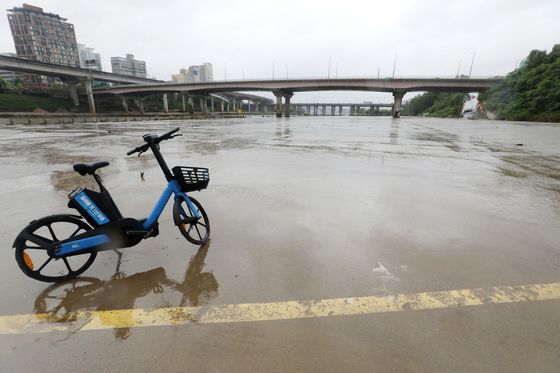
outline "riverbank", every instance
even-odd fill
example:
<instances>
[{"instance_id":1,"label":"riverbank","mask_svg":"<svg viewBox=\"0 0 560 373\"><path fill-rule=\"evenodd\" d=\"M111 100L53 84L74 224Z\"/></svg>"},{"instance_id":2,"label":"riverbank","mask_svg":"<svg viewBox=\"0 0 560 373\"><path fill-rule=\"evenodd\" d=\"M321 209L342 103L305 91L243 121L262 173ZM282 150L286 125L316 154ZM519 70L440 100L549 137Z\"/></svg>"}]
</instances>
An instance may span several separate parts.
<instances>
[{"instance_id":1,"label":"riverbank","mask_svg":"<svg viewBox=\"0 0 560 373\"><path fill-rule=\"evenodd\" d=\"M148 113L140 113L136 112L124 113L109 113L97 114L75 113L15 113L0 113L0 125L34 125L61 124L84 123L126 122L164 120L189 120L206 119L229 118L244 118L246 114L236 113L213 113L209 114L197 113L190 114L181 112L167 113L152 112Z\"/></svg>"}]
</instances>

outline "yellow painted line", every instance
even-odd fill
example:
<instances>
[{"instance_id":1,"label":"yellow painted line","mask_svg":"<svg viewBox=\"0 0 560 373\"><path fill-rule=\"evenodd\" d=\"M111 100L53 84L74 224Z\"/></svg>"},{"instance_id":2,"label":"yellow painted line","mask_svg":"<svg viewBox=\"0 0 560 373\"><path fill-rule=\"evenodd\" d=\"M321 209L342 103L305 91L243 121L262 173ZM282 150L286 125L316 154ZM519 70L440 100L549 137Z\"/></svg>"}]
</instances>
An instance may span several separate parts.
<instances>
[{"instance_id":1,"label":"yellow painted line","mask_svg":"<svg viewBox=\"0 0 560 373\"><path fill-rule=\"evenodd\" d=\"M362 315L389 312L401 312L453 308L471 306L550 300L560 300L560 283L550 283L516 286L502 286L487 288L452 290L383 296L372 296L301 301L282 301L278 302L237 304L194 307L173 307L150 310L142 309L131 309L100 311L88 311L72 313L64 315L30 314L0 316L0 334L19 334L58 331L97 330L119 328L180 325L193 323L198 324L227 323L299 319L335 316Z\"/></svg>"}]
</instances>

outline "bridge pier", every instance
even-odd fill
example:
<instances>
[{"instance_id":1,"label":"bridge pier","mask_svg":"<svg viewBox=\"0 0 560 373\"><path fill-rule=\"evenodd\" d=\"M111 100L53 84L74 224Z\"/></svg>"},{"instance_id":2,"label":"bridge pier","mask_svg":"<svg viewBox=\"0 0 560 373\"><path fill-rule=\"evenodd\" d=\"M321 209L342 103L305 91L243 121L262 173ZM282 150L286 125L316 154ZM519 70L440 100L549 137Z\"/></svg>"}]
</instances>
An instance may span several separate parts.
<instances>
[{"instance_id":1,"label":"bridge pier","mask_svg":"<svg viewBox=\"0 0 560 373\"><path fill-rule=\"evenodd\" d=\"M69 96L72 100L74 104L74 106L79 106L79 100L77 90L77 86L75 82L71 82L73 83L68 83L68 92Z\"/></svg>"},{"instance_id":2,"label":"bridge pier","mask_svg":"<svg viewBox=\"0 0 560 373\"><path fill-rule=\"evenodd\" d=\"M392 113L393 118L400 118L400 114L402 103L403 98L405 93L404 91L396 90L393 92L394 102Z\"/></svg>"},{"instance_id":3,"label":"bridge pier","mask_svg":"<svg viewBox=\"0 0 560 373\"><path fill-rule=\"evenodd\" d=\"M282 117L282 93L278 92L274 92L274 94L276 98L276 117L278 118Z\"/></svg>"},{"instance_id":4,"label":"bridge pier","mask_svg":"<svg viewBox=\"0 0 560 373\"><path fill-rule=\"evenodd\" d=\"M284 115L286 118L290 117L290 102L291 98L293 95L293 93L285 93L283 94L284 98Z\"/></svg>"},{"instance_id":5,"label":"bridge pier","mask_svg":"<svg viewBox=\"0 0 560 373\"><path fill-rule=\"evenodd\" d=\"M84 83L87 97L88 101L89 109L91 114L96 114L96 111L94 99L92 88L92 84L91 80L87 79L88 80L84 80Z\"/></svg>"},{"instance_id":6,"label":"bridge pier","mask_svg":"<svg viewBox=\"0 0 560 373\"><path fill-rule=\"evenodd\" d=\"M144 114L144 103L143 99L136 99L135 102L141 114Z\"/></svg>"},{"instance_id":7,"label":"bridge pier","mask_svg":"<svg viewBox=\"0 0 560 373\"><path fill-rule=\"evenodd\" d=\"M163 108L164 112L168 114L169 113L168 102L167 94L165 92L162 96L163 102Z\"/></svg>"},{"instance_id":8,"label":"bridge pier","mask_svg":"<svg viewBox=\"0 0 560 373\"><path fill-rule=\"evenodd\" d=\"M220 102L220 107L222 114L224 111L224 102L222 99Z\"/></svg>"},{"instance_id":9,"label":"bridge pier","mask_svg":"<svg viewBox=\"0 0 560 373\"><path fill-rule=\"evenodd\" d=\"M213 112L215 111L214 102L214 97L212 96L210 96L211 106L211 111Z\"/></svg>"},{"instance_id":10,"label":"bridge pier","mask_svg":"<svg viewBox=\"0 0 560 373\"><path fill-rule=\"evenodd\" d=\"M188 95L187 97L187 101L189 105L189 109L191 114L195 113L194 112L194 101L192 96Z\"/></svg>"},{"instance_id":11,"label":"bridge pier","mask_svg":"<svg viewBox=\"0 0 560 373\"><path fill-rule=\"evenodd\" d=\"M127 98L125 97L121 97L122 110L125 112L127 112L129 111Z\"/></svg>"}]
</instances>

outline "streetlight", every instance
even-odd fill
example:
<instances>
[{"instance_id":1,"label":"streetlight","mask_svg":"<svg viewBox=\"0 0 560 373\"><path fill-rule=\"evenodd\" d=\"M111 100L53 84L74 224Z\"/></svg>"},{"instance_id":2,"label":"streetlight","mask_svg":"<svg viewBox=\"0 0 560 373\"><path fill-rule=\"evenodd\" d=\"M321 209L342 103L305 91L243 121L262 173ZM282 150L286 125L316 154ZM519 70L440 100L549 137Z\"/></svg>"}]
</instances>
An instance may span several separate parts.
<instances>
[{"instance_id":1,"label":"streetlight","mask_svg":"<svg viewBox=\"0 0 560 373\"><path fill-rule=\"evenodd\" d=\"M476 53L476 51L473 51L473 55L470 68L469 73L469 78L470 80L471 76L473 66Z\"/></svg>"},{"instance_id":2,"label":"streetlight","mask_svg":"<svg viewBox=\"0 0 560 373\"><path fill-rule=\"evenodd\" d=\"M458 68L457 71L456 78L459 78L460 77L459 73L460 75L460 69L462 61L462 58L459 62Z\"/></svg>"}]
</instances>

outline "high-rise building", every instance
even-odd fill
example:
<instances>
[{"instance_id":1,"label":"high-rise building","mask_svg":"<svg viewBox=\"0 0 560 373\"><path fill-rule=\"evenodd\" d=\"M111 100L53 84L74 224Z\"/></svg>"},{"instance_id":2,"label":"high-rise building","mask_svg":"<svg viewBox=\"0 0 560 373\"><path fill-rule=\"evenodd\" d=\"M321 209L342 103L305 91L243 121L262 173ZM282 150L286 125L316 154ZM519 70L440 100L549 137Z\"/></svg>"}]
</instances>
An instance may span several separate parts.
<instances>
[{"instance_id":1,"label":"high-rise building","mask_svg":"<svg viewBox=\"0 0 560 373\"><path fill-rule=\"evenodd\" d=\"M113 73L118 74L138 77L145 78L147 77L146 69L146 65L145 61L134 60L134 55L130 54L126 54L125 58L121 57L111 57L111 67Z\"/></svg>"},{"instance_id":2,"label":"high-rise building","mask_svg":"<svg viewBox=\"0 0 560 373\"><path fill-rule=\"evenodd\" d=\"M42 8L23 3L22 7L16 7L8 10L8 18L17 56L21 58L43 62L78 67L80 67L76 39L73 25L67 22L67 19L52 13L45 13ZM38 84L49 84L59 81L55 78L33 75L26 75L23 83Z\"/></svg>"},{"instance_id":3,"label":"high-rise building","mask_svg":"<svg viewBox=\"0 0 560 373\"><path fill-rule=\"evenodd\" d=\"M175 82L179 83L183 83L187 82L187 70L185 69L180 69L178 74L173 74L172 77L172 81Z\"/></svg>"},{"instance_id":4,"label":"high-rise building","mask_svg":"<svg viewBox=\"0 0 560 373\"><path fill-rule=\"evenodd\" d=\"M1 79L12 84L14 84L18 78L18 73L17 73L13 71L4 70L0 70L0 79ZM0 56L15 57L16 57L16 54L12 53L0 53Z\"/></svg>"},{"instance_id":5,"label":"high-rise building","mask_svg":"<svg viewBox=\"0 0 560 373\"><path fill-rule=\"evenodd\" d=\"M180 69L179 74L172 75L172 80L176 82L182 83L189 82L204 82L213 80L213 68L211 63L204 63L201 65L194 65L189 67L188 70Z\"/></svg>"},{"instance_id":6,"label":"high-rise building","mask_svg":"<svg viewBox=\"0 0 560 373\"><path fill-rule=\"evenodd\" d=\"M101 58L99 53L95 53L93 48L88 47L82 44L78 44L78 51L79 57L80 67L85 68L102 71L102 67Z\"/></svg>"}]
</instances>

